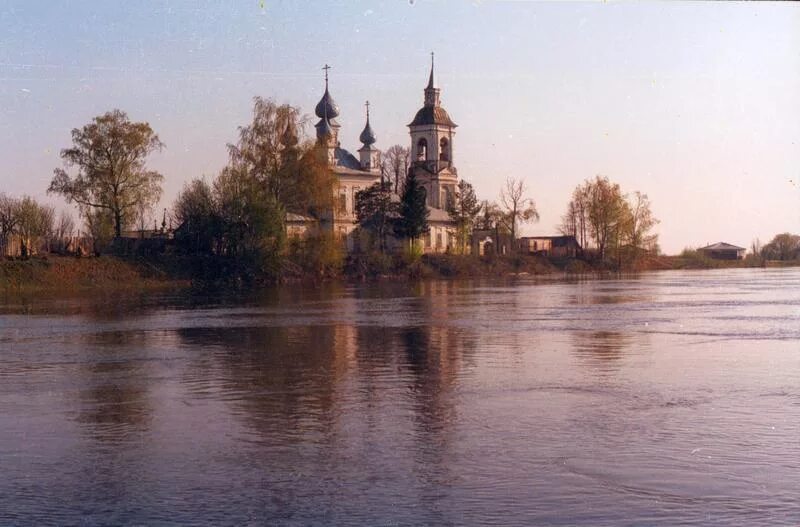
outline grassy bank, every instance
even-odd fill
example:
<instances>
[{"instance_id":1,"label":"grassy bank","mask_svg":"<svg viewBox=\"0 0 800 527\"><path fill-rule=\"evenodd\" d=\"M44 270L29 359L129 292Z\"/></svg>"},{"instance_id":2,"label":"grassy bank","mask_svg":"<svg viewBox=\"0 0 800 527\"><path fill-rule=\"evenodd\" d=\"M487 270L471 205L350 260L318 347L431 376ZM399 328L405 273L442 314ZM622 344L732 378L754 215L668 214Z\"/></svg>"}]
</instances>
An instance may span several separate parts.
<instances>
[{"instance_id":1,"label":"grassy bank","mask_svg":"<svg viewBox=\"0 0 800 527\"><path fill-rule=\"evenodd\" d=\"M540 256L498 256L486 258L454 255L424 255L411 258L405 255L389 255L372 254L348 256L341 265L326 267L323 271L287 264L279 282L316 282L342 280L398 280L500 277L518 275L606 275L621 272L639 272L643 271L787 266L800 266L800 261L784 262L764 262L751 259L734 261L714 260L691 254L646 257L620 267L614 262L587 262L573 258L551 259ZM36 292L52 293L89 291L132 292L155 289L186 288L191 286L232 289L249 289L268 285L275 280L230 280L243 274L234 262L222 262L201 258L165 256L147 259L127 259L111 256L84 258L51 256L24 260L0 260L0 294Z\"/></svg>"},{"instance_id":2,"label":"grassy bank","mask_svg":"<svg viewBox=\"0 0 800 527\"><path fill-rule=\"evenodd\" d=\"M74 292L86 290L135 291L145 289L183 287L189 286L190 281L184 278L177 278L176 274L150 262L125 260L111 256L80 258L57 256L50 256L43 258L36 258L0 261L0 289L5 295L21 292Z\"/></svg>"}]
</instances>

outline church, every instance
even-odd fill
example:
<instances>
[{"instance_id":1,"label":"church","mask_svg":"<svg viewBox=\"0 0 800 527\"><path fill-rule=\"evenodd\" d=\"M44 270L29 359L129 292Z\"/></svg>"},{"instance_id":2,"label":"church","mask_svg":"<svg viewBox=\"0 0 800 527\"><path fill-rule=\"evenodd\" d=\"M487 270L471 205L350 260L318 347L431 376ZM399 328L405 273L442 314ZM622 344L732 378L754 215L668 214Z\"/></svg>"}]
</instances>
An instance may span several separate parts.
<instances>
[{"instance_id":1,"label":"church","mask_svg":"<svg viewBox=\"0 0 800 527\"><path fill-rule=\"evenodd\" d=\"M431 68L427 85L424 90L424 102L409 125L410 141L410 171L414 171L417 179L426 190L427 197L429 233L422 239L425 252L443 253L456 244L454 224L446 212L446 203L455 196L458 178L453 159L453 142L456 125L441 105L440 90L435 83L433 55L431 53ZM346 241L348 251L357 251L362 245L355 223L355 204L357 192L381 180L380 151L376 146L377 138L370 123L368 102L365 126L358 137L362 146L357 151L358 157L343 148L339 139L341 125L336 120L340 115L340 110L330 93L328 83L328 65L325 69L325 92L315 108L315 113L319 121L315 124L317 141L327 152L327 164L337 178L335 206L330 218L323 222L323 228L329 229Z\"/></svg>"}]
</instances>

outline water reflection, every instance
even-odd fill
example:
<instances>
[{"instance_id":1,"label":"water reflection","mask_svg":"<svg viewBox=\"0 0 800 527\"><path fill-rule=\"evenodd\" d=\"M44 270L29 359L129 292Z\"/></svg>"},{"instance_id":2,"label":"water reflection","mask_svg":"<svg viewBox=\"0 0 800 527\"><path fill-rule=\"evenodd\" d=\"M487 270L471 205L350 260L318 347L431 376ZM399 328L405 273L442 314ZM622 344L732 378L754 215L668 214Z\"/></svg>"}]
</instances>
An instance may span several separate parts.
<instances>
[{"instance_id":1,"label":"water reflection","mask_svg":"<svg viewBox=\"0 0 800 527\"><path fill-rule=\"evenodd\" d=\"M658 276L647 280L533 284L524 282L391 284L321 288L291 287L239 299L148 298L131 308L109 309L108 302L51 308L48 316L0 315L3 329L0 392L0 524L289 524L293 525L588 524L781 524L798 517L798 430L796 329L798 290L769 275L755 275L763 293L748 280L712 272L705 286Z\"/></svg>"}]
</instances>

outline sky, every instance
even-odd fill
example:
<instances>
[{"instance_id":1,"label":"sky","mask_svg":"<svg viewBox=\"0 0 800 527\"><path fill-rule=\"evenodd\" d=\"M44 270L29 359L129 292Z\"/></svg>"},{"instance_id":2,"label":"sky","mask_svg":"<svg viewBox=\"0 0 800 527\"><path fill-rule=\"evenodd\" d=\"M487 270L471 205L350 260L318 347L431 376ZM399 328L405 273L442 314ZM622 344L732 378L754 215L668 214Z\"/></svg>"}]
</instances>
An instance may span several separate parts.
<instances>
[{"instance_id":1,"label":"sky","mask_svg":"<svg viewBox=\"0 0 800 527\"><path fill-rule=\"evenodd\" d=\"M341 109L340 142L348 150L356 151L367 99L379 149L410 142L407 126L422 103L433 50L436 54L436 75L443 106L458 125L452 153L460 176L473 184L480 199L496 200L506 178L523 178L540 211L540 222L523 227L524 234L555 234L573 189L585 179L604 174L626 191L647 193L660 224L656 228L662 249L669 254L723 240L746 248L757 237L764 243L781 231L800 232L800 3L724 2L622 2L356 1L326 2L283 0L103 2L72 0L0 0L0 193L30 195L65 209L63 199L45 194L54 169L61 166L59 151L70 146L70 130L115 107L126 111L132 120L149 122L167 147L149 158L149 166L165 175L161 208L168 207L187 180L217 174L227 161L226 144L236 140L237 127L248 123L255 95L298 106L310 116L324 89L322 66L330 63L330 91Z\"/></svg>"}]
</instances>

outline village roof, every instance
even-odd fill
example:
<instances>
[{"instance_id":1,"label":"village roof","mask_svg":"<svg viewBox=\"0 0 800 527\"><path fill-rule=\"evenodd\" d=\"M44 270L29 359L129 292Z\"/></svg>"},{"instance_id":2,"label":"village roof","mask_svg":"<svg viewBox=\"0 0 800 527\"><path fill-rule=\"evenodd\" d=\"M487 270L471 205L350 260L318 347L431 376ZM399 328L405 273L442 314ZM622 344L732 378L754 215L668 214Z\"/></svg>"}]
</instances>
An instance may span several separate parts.
<instances>
[{"instance_id":1,"label":"village roof","mask_svg":"<svg viewBox=\"0 0 800 527\"><path fill-rule=\"evenodd\" d=\"M306 223L315 221L314 218L300 214L290 212L286 212L286 223Z\"/></svg>"},{"instance_id":2,"label":"village roof","mask_svg":"<svg viewBox=\"0 0 800 527\"><path fill-rule=\"evenodd\" d=\"M357 158L352 154L348 151L340 147L336 147L334 151L334 155L336 162L337 166L348 168L355 170L362 170L361 164Z\"/></svg>"},{"instance_id":3,"label":"village roof","mask_svg":"<svg viewBox=\"0 0 800 527\"><path fill-rule=\"evenodd\" d=\"M746 250L746 248L740 247L724 242L718 242L699 249L700 250Z\"/></svg>"},{"instance_id":4,"label":"village roof","mask_svg":"<svg viewBox=\"0 0 800 527\"><path fill-rule=\"evenodd\" d=\"M427 220L434 222L453 222L449 215L445 210L432 207L428 206L429 215Z\"/></svg>"}]
</instances>

